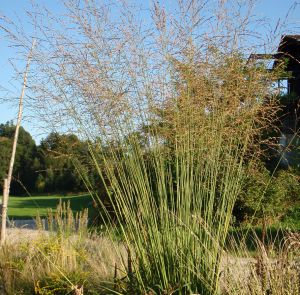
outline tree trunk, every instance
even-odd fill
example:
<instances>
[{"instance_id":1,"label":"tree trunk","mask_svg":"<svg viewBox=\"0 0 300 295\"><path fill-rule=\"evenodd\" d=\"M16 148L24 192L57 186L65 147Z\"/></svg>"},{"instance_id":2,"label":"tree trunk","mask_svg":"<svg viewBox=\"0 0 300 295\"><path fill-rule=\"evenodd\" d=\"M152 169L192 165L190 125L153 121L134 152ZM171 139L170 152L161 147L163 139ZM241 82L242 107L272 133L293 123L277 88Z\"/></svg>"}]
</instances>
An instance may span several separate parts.
<instances>
[{"instance_id":1,"label":"tree trunk","mask_svg":"<svg viewBox=\"0 0 300 295\"><path fill-rule=\"evenodd\" d=\"M27 79L30 63L32 57L33 49L35 45L35 40L33 40L31 49L28 56L25 72L24 71L23 85L19 101L19 107L17 120L12 149L12 153L10 161L9 166L7 177L4 181L3 195L2 208L1 225L0 242L2 245L5 241L6 235L6 225L7 209L11 182L14 163L15 159L17 143L18 139L19 131L21 123L23 110L23 100L27 83Z\"/></svg>"}]
</instances>

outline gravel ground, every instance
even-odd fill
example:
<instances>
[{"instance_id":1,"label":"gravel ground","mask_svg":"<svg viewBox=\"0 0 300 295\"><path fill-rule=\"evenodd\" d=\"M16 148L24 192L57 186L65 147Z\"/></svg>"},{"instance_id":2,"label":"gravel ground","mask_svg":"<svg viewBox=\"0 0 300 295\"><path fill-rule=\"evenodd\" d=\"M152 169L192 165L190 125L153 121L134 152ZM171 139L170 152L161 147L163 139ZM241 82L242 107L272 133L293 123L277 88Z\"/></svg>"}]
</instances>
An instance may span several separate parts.
<instances>
[{"instance_id":1,"label":"gravel ground","mask_svg":"<svg viewBox=\"0 0 300 295\"><path fill-rule=\"evenodd\" d=\"M13 243L19 241L24 241L37 239L39 236L43 235L47 235L49 234L45 231L31 229L19 228L8 228L7 231L7 241Z\"/></svg>"}]
</instances>

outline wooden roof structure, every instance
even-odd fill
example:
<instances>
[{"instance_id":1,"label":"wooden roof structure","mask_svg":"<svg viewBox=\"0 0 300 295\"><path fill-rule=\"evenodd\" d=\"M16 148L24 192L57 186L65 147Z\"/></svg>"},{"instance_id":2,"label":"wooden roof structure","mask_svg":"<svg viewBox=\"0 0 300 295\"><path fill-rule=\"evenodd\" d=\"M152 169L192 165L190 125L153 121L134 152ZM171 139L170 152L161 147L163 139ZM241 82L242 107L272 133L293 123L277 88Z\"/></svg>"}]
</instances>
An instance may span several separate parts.
<instances>
[{"instance_id":1,"label":"wooden roof structure","mask_svg":"<svg viewBox=\"0 0 300 295\"><path fill-rule=\"evenodd\" d=\"M266 54L251 54L248 61L255 60L274 60L274 62L271 70L276 68L281 62L286 62L285 72L289 73L287 74L288 85L288 95L293 93L300 97L300 35L283 35L280 42L276 53Z\"/></svg>"}]
</instances>

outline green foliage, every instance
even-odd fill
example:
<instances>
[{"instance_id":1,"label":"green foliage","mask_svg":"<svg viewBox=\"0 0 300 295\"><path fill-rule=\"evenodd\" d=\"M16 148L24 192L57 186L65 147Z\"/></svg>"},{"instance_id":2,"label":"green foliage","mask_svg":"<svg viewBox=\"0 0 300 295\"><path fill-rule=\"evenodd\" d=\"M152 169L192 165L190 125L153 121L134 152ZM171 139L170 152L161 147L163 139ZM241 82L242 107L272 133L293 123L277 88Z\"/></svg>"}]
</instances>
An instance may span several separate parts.
<instances>
[{"instance_id":1,"label":"green foliage","mask_svg":"<svg viewBox=\"0 0 300 295\"><path fill-rule=\"evenodd\" d=\"M11 152L12 145L12 141L9 138L5 137L1 137L0 140L0 159L1 163L0 174L1 179L4 179L7 173ZM2 184L1 185L2 187Z\"/></svg>"},{"instance_id":2,"label":"green foliage","mask_svg":"<svg viewBox=\"0 0 300 295\"><path fill-rule=\"evenodd\" d=\"M50 133L46 139L42 140L39 150L41 156L43 160L44 171L36 184L36 188L40 191L42 187L44 192L65 191L84 191L85 189L80 176L73 163L75 157L80 156L80 149L83 145L75 135L60 135L57 133Z\"/></svg>"},{"instance_id":3,"label":"green foliage","mask_svg":"<svg viewBox=\"0 0 300 295\"><path fill-rule=\"evenodd\" d=\"M82 177L83 174L89 174L89 181L96 181L92 176L90 161L91 163L91 158L85 142L78 139L78 137L72 134L66 134L50 133L46 138L42 140L39 146L36 145L30 134L21 127L17 148L13 174L13 180L11 186L11 194L15 195L39 193L72 192L82 192L86 191L86 185L85 181ZM13 124L9 122L5 124L0 124L0 159L1 163L0 170L0 178L4 179L6 175L11 155L12 144L15 128ZM0 182L1 187L3 182Z\"/></svg>"},{"instance_id":4,"label":"green foliage","mask_svg":"<svg viewBox=\"0 0 300 295\"><path fill-rule=\"evenodd\" d=\"M299 206L294 206L290 208L289 209L283 217L282 220L283 224L288 227L292 229L300 230L300 206L298 205ZM298 203L299 205L299 202Z\"/></svg>"},{"instance_id":5,"label":"green foliage","mask_svg":"<svg viewBox=\"0 0 300 295\"><path fill-rule=\"evenodd\" d=\"M26 192L26 190L31 191L34 189L37 176L36 170L39 170L40 164L37 154L37 148L34 141L29 133L21 127L19 132L19 136L13 173L13 181L11 187L11 194L20 194ZM0 158L1 162L0 171L0 178L2 179L6 176L8 168L12 150L12 146L15 129L15 127L10 121L5 124L0 124ZM2 180L0 185L2 186Z\"/></svg>"},{"instance_id":6,"label":"green foliage","mask_svg":"<svg viewBox=\"0 0 300 295\"><path fill-rule=\"evenodd\" d=\"M244 216L242 218L247 220L247 214L250 219L253 215L257 218L261 218L264 217L270 220L276 220L282 216L291 208L300 202L300 196L299 177L295 171L291 170L281 170L272 175L261 162L248 170L247 176L243 191L239 198L239 204L242 208Z\"/></svg>"}]
</instances>

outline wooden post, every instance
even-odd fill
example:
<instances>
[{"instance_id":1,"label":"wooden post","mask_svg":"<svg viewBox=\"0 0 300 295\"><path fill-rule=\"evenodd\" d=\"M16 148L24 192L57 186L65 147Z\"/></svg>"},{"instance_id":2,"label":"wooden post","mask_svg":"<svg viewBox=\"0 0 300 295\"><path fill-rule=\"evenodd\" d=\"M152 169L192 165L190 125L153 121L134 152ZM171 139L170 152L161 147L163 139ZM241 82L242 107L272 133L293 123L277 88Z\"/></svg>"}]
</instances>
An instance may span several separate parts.
<instances>
[{"instance_id":1,"label":"wooden post","mask_svg":"<svg viewBox=\"0 0 300 295\"><path fill-rule=\"evenodd\" d=\"M5 179L4 180L3 191L2 208L1 207L2 214L1 219L2 217L1 227L0 240L1 244L3 244L5 240L6 234L6 221L7 213L8 195L8 182L7 178Z\"/></svg>"},{"instance_id":2,"label":"wooden post","mask_svg":"<svg viewBox=\"0 0 300 295\"><path fill-rule=\"evenodd\" d=\"M21 122L23 110L23 100L27 83L27 78L34 47L35 45L35 40L33 40L31 49L28 56L25 72L24 71L23 85L19 101L19 106L18 115L15 132L13 142L12 153L10 161L9 166L7 177L4 181L3 198L2 210L1 223L0 243L1 245L5 242L6 234L6 223L7 209L10 187L11 181L16 152L18 137L19 133L19 129L21 125Z\"/></svg>"}]
</instances>

